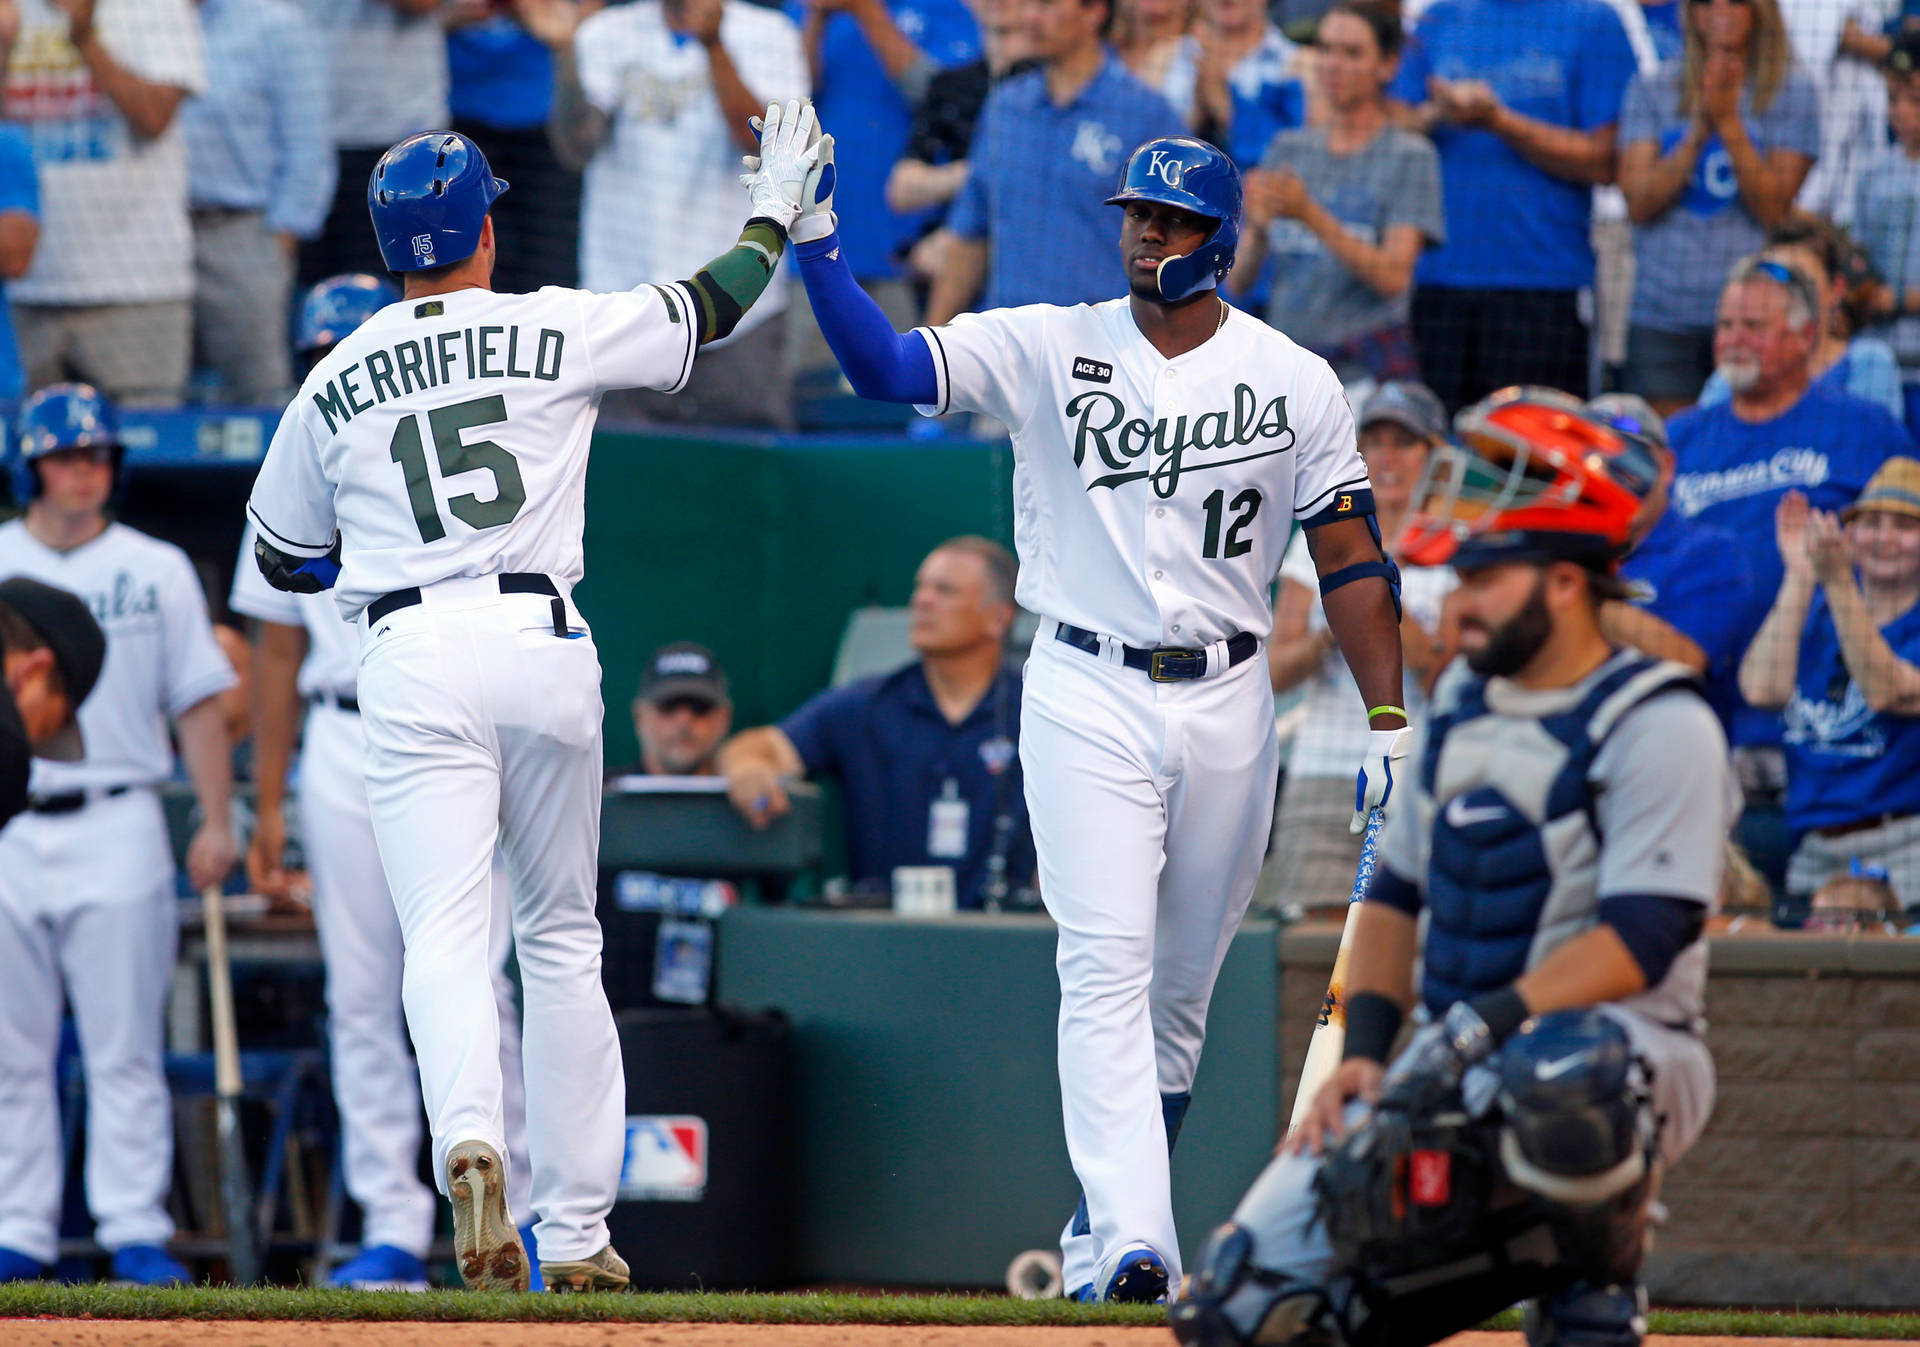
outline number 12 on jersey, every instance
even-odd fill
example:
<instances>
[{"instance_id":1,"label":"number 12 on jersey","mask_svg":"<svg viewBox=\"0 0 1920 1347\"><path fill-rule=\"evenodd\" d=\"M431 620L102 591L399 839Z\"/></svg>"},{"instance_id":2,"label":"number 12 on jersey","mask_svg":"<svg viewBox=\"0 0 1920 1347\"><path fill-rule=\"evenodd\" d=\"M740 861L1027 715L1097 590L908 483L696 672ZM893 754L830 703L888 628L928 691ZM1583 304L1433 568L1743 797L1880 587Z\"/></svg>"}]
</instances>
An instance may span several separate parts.
<instances>
[{"instance_id":1,"label":"number 12 on jersey","mask_svg":"<svg viewBox=\"0 0 1920 1347\"><path fill-rule=\"evenodd\" d=\"M1224 552L1220 546L1223 517L1228 506L1225 489L1217 489L1203 499L1206 516L1206 528L1203 546L1203 557L1210 559L1231 558L1243 555L1252 550L1253 542L1241 536L1256 516L1262 503L1262 495L1257 489L1247 488L1233 497L1230 504L1235 516L1225 535Z\"/></svg>"},{"instance_id":2,"label":"number 12 on jersey","mask_svg":"<svg viewBox=\"0 0 1920 1347\"><path fill-rule=\"evenodd\" d=\"M449 498L446 508L458 519L477 530L501 527L516 517L527 499L518 461L511 452L492 440L463 441L463 431L508 421L503 395L496 394L436 408L425 414L443 479L471 471L485 470L493 475L497 487L493 498L484 500L471 493ZM396 427L390 446L390 458L403 469L408 498L423 544L444 539L447 530L437 507L418 414L407 414Z\"/></svg>"}]
</instances>

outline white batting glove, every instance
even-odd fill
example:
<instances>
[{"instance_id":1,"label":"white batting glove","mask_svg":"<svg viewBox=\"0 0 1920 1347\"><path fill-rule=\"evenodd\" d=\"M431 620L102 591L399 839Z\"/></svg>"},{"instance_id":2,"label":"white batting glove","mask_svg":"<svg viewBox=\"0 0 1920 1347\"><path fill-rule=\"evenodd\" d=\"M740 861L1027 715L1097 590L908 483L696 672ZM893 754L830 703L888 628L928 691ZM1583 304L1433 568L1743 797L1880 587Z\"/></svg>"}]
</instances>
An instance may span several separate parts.
<instances>
[{"instance_id":1,"label":"white batting glove","mask_svg":"<svg viewBox=\"0 0 1920 1347\"><path fill-rule=\"evenodd\" d=\"M788 230L802 210L804 188L818 158L819 124L810 100L791 100L784 106L771 102L764 117L749 120L760 136L760 154L742 158L748 170L737 179L748 190L751 216L769 218Z\"/></svg>"},{"instance_id":2,"label":"white batting glove","mask_svg":"<svg viewBox=\"0 0 1920 1347\"><path fill-rule=\"evenodd\" d=\"M1358 835L1364 831L1368 814L1373 808L1386 806L1394 786L1395 764L1406 759L1410 734L1408 727L1388 730L1370 730L1367 750L1356 780L1355 811L1349 826L1350 835Z\"/></svg>"},{"instance_id":3,"label":"white batting glove","mask_svg":"<svg viewBox=\"0 0 1920 1347\"><path fill-rule=\"evenodd\" d=\"M834 137L822 134L818 143L816 161L803 186L800 214L789 229L789 237L795 244L823 239L837 228L837 219L831 203L837 176L834 161Z\"/></svg>"}]
</instances>

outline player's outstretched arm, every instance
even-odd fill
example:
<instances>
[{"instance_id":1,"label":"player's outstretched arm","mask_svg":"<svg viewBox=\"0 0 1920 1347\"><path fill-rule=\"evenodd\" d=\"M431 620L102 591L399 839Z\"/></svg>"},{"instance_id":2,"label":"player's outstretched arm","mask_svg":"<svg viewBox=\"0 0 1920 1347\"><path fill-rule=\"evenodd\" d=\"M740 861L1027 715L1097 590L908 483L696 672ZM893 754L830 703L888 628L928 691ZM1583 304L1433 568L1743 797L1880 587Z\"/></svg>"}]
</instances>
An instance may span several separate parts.
<instances>
[{"instance_id":1,"label":"player's outstretched arm","mask_svg":"<svg viewBox=\"0 0 1920 1347\"><path fill-rule=\"evenodd\" d=\"M804 203L791 231L800 272L821 331L857 395L875 400L927 404L937 400L938 390L931 353L922 337L898 333L877 303L860 286L843 258L832 203L835 168L831 135L820 141L818 162L804 187Z\"/></svg>"}]
</instances>

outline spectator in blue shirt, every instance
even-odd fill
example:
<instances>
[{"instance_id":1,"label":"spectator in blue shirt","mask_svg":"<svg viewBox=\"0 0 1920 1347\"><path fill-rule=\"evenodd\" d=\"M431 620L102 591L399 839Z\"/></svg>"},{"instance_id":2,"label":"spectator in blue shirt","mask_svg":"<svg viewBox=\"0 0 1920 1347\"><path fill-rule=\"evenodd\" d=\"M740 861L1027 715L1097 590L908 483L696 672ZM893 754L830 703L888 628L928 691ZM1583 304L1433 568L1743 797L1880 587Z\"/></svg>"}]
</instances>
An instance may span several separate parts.
<instances>
[{"instance_id":1,"label":"spectator in blue shirt","mask_svg":"<svg viewBox=\"0 0 1920 1347\"><path fill-rule=\"evenodd\" d=\"M1721 279L1732 262L1760 247L1767 231L1784 221L1821 147L1819 91L1811 75L1793 63L1789 37L1775 0L1696 0L1688 6L1685 55L1632 79L1621 115L1619 181L1635 226L1636 274L1623 383L1667 415L1693 402L1711 371L1714 317Z\"/></svg>"},{"instance_id":2,"label":"spectator in blue shirt","mask_svg":"<svg viewBox=\"0 0 1920 1347\"><path fill-rule=\"evenodd\" d=\"M39 203L36 173L28 139L18 128L0 123L0 283L17 278L29 268L39 233ZM9 310L5 307L4 285L0 285L0 425L11 426L13 410L25 389L24 375ZM5 52L0 48L0 64L4 64Z\"/></svg>"},{"instance_id":3,"label":"spectator in blue shirt","mask_svg":"<svg viewBox=\"0 0 1920 1347\"><path fill-rule=\"evenodd\" d=\"M1907 425L1920 428L1920 30L1903 33L1890 47L1885 66L1889 103L1889 120L1896 142L1883 147L1869 160L1857 181L1853 225L1881 282L1872 303L1876 334L1889 342L1901 369Z\"/></svg>"},{"instance_id":4,"label":"spectator in blue shirt","mask_svg":"<svg viewBox=\"0 0 1920 1347\"><path fill-rule=\"evenodd\" d=\"M1647 654L1687 665L1707 680L1710 699L1725 721L1737 700L1737 673L1757 598L1742 542L1723 528L1668 512L1675 461L1663 420L1645 400L1630 394L1607 394L1588 402L1588 410L1627 435L1637 435L1649 445L1660 471L1631 530L1628 553L1618 569L1630 592L1625 600L1608 600L1601 609L1602 630L1613 644L1634 646Z\"/></svg>"},{"instance_id":5,"label":"spectator in blue shirt","mask_svg":"<svg viewBox=\"0 0 1920 1347\"><path fill-rule=\"evenodd\" d=\"M199 0L206 53L207 88L180 113L187 143L195 263L194 332L196 363L211 366L218 374L220 402L281 406L294 388L287 331L299 241L317 236L333 198L336 164L329 129L330 102L326 48L302 11L279 0Z\"/></svg>"},{"instance_id":6,"label":"spectator in blue shirt","mask_svg":"<svg viewBox=\"0 0 1920 1347\"><path fill-rule=\"evenodd\" d=\"M1774 514L1782 577L1774 603L1740 670L1741 685L1751 703L1786 710L1787 821L1796 839L1786 878L1789 898L1804 902L1826 882L1859 866L1879 866L1907 911L1920 915L1920 461L1900 455L1886 461L1861 494L1838 514L1813 508L1798 491L1783 497Z\"/></svg>"},{"instance_id":7,"label":"spectator in blue shirt","mask_svg":"<svg viewBox=\"0 0 1920 1347\"><path fill-rule=\"evenodd\" d=\"M1635 59L1620 18L1601 0L1437 0L1414 28L1393 92L1415 108L1415 124L1431 133L1439 153L1446 218L1446 243L1424 255L1417 268L1412 317L1424 379L1452 410L1508 383L1539 384L1581 393L1588 386L1588 334L1579 312L1578 293L1595 278L1590 229L1592 187L1614 179L1616 121Z\"/></svg>"},{"instance_id":8,"label":"spectator in blue shirt","mask_svg":"<svg viewBox=\"0 0 1920 1347\"><path fill-rule=\"evenodd\" d=\"M897 866L953 867L960 907L996 905L1034 882L1035 860L1016 755L1022 685L1003 657L1006 634L1014 616L1015 561L1003 546L969 535L944 542L924 560L915 578L909 637L920 659L889 675L865 679L817 695L778 724L745 731L724 745L718 761L734 805L757 827L788 809L782 781L802 776L835 776L844 794L849 875L857 889L885 894Z\"/></svg>"},{"instance_id":9,"label":"spectator in blue shirt","mask_svg":"<svg viewBox=\"0 0 1920 1347\"><path fill-rule=\"evenodd\" d=\"M500 292L525 293L547 286L575 287L578 283L578 243L581 178L555 154L545 131L555 89L552 56L546 44L529 32L519 14L530 6L485 0L457 0L446 14L449 100L454 129L478 143L496 174L514 185L491 209L498 247L493 287Z\"/></svg>"},{"instance_id":10,"label":"spectator in blue shirt","mask_svg":"<svg viewBox=\"0 0 1920 1347\"><path fill-rule=\"evenodd\" d=\"M1898 362L1892 350L1878 334L1858 333L1868 316L1873 283L1855 284L1869 264L1846 232L1823 217L1797 211L1771 233L1762 256L1779 262L1806 276L1813 283L1822 303L1817 319L1821 336L1809 364L1815 381L1881 406L1903 425L1907 423ZM1699 396L1700 406L1726 402L1730 394L1724 377L1716 372L1708 379Z\"/></svg>"},{"instance_id":11,"label":"spectator in blue shirt","mask_svg":"<svg viewBox=\"0 0 1920 1347\"><path fill-rule=\"evenodd\" d=\"M1128 72L1104 41L1112 10L1110 0L1029 0L1024 10L1040 68L1010 77L989 94L970 154L970 173L946 220L957 239L929 297L925 322L935 326L968 309L986 284L984 307L1090 303L1114 297L1112 261L1117 244L1111 217L1101 203L1112 193L1128 154L1147 139L1184 133L1181 121L1168 103Z\"/></svg>"},{"instance_id":12,"label":"spectator in blue shirt","mask_svg":"<svg viewBox=\"0 0 1920 1347\"><path fill-rule=\"evenodd\" d=\"M788 12L801 26L812 69L816 104L823 127L831 127L836 143L835 207L843 223L840 234L844 255L856 279L898 322L911 323L919 308L899 267L899 255L933 222L926 212L896 212L889 204L886 189L890 168L907 150L914 108L926 94L934 74L978 59L981 39L974 17L962 0L788 0ZM800 337L795 356L801 368L837 366L813 324L810 305L790 309Z\"/></svg>"},{"instance_id":13,"label":"spectator in blue shirt","mask_svg":"<svg viewBox=\"0 0 1920 1347\"><path fill-rule=\"evenodd\" d=\"M1769 601L1782 582L1781 562L1770 550L1752 547L1751 539L1765 537L1778 502L1788 491L1801 490L1821 509L1831 512L1849 505L1885 460L1913 450L1905 430L1882 408L1813 381L1809 360L1818 340L1818 299L1809 279L1779 262L1748 258L1735 266L1721 301L1716 342L1717 365L1733 392L1729 403L1682 413L1669 426L1678 466L1672 501L1680 515L1724 528L1746 544L1758 605ZM1769 748L1780 743L1779 717L1769 711L1743 706L1735 710L1730 738L1736 750ZM1773 769L1755 762L1749 795L1763 794ZM1746 631L1758 628L1761 611L1748 612Z\"/></svg>"}]
</instances>

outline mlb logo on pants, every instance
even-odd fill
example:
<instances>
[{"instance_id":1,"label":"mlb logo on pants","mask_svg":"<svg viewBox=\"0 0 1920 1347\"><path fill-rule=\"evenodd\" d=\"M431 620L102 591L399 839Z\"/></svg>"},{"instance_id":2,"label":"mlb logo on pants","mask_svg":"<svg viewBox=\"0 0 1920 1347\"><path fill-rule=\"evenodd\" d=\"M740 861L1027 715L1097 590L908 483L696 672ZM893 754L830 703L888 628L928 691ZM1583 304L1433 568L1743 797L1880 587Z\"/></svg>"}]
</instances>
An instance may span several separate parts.
<instances>
[{"instance_id":1,"label":"mlb logo on pants","mask_svg":"<svg viewBox=\"0 0 1920 1347\"><path fill-rule=\"evenodd\" d=\"M626 1118L626 1148L619 1188L620 1200L699 1202L703 1198L708 1174L708 1128L704 1119L693 1116L643 1115Z\"/></svg>"}]
</instances>

